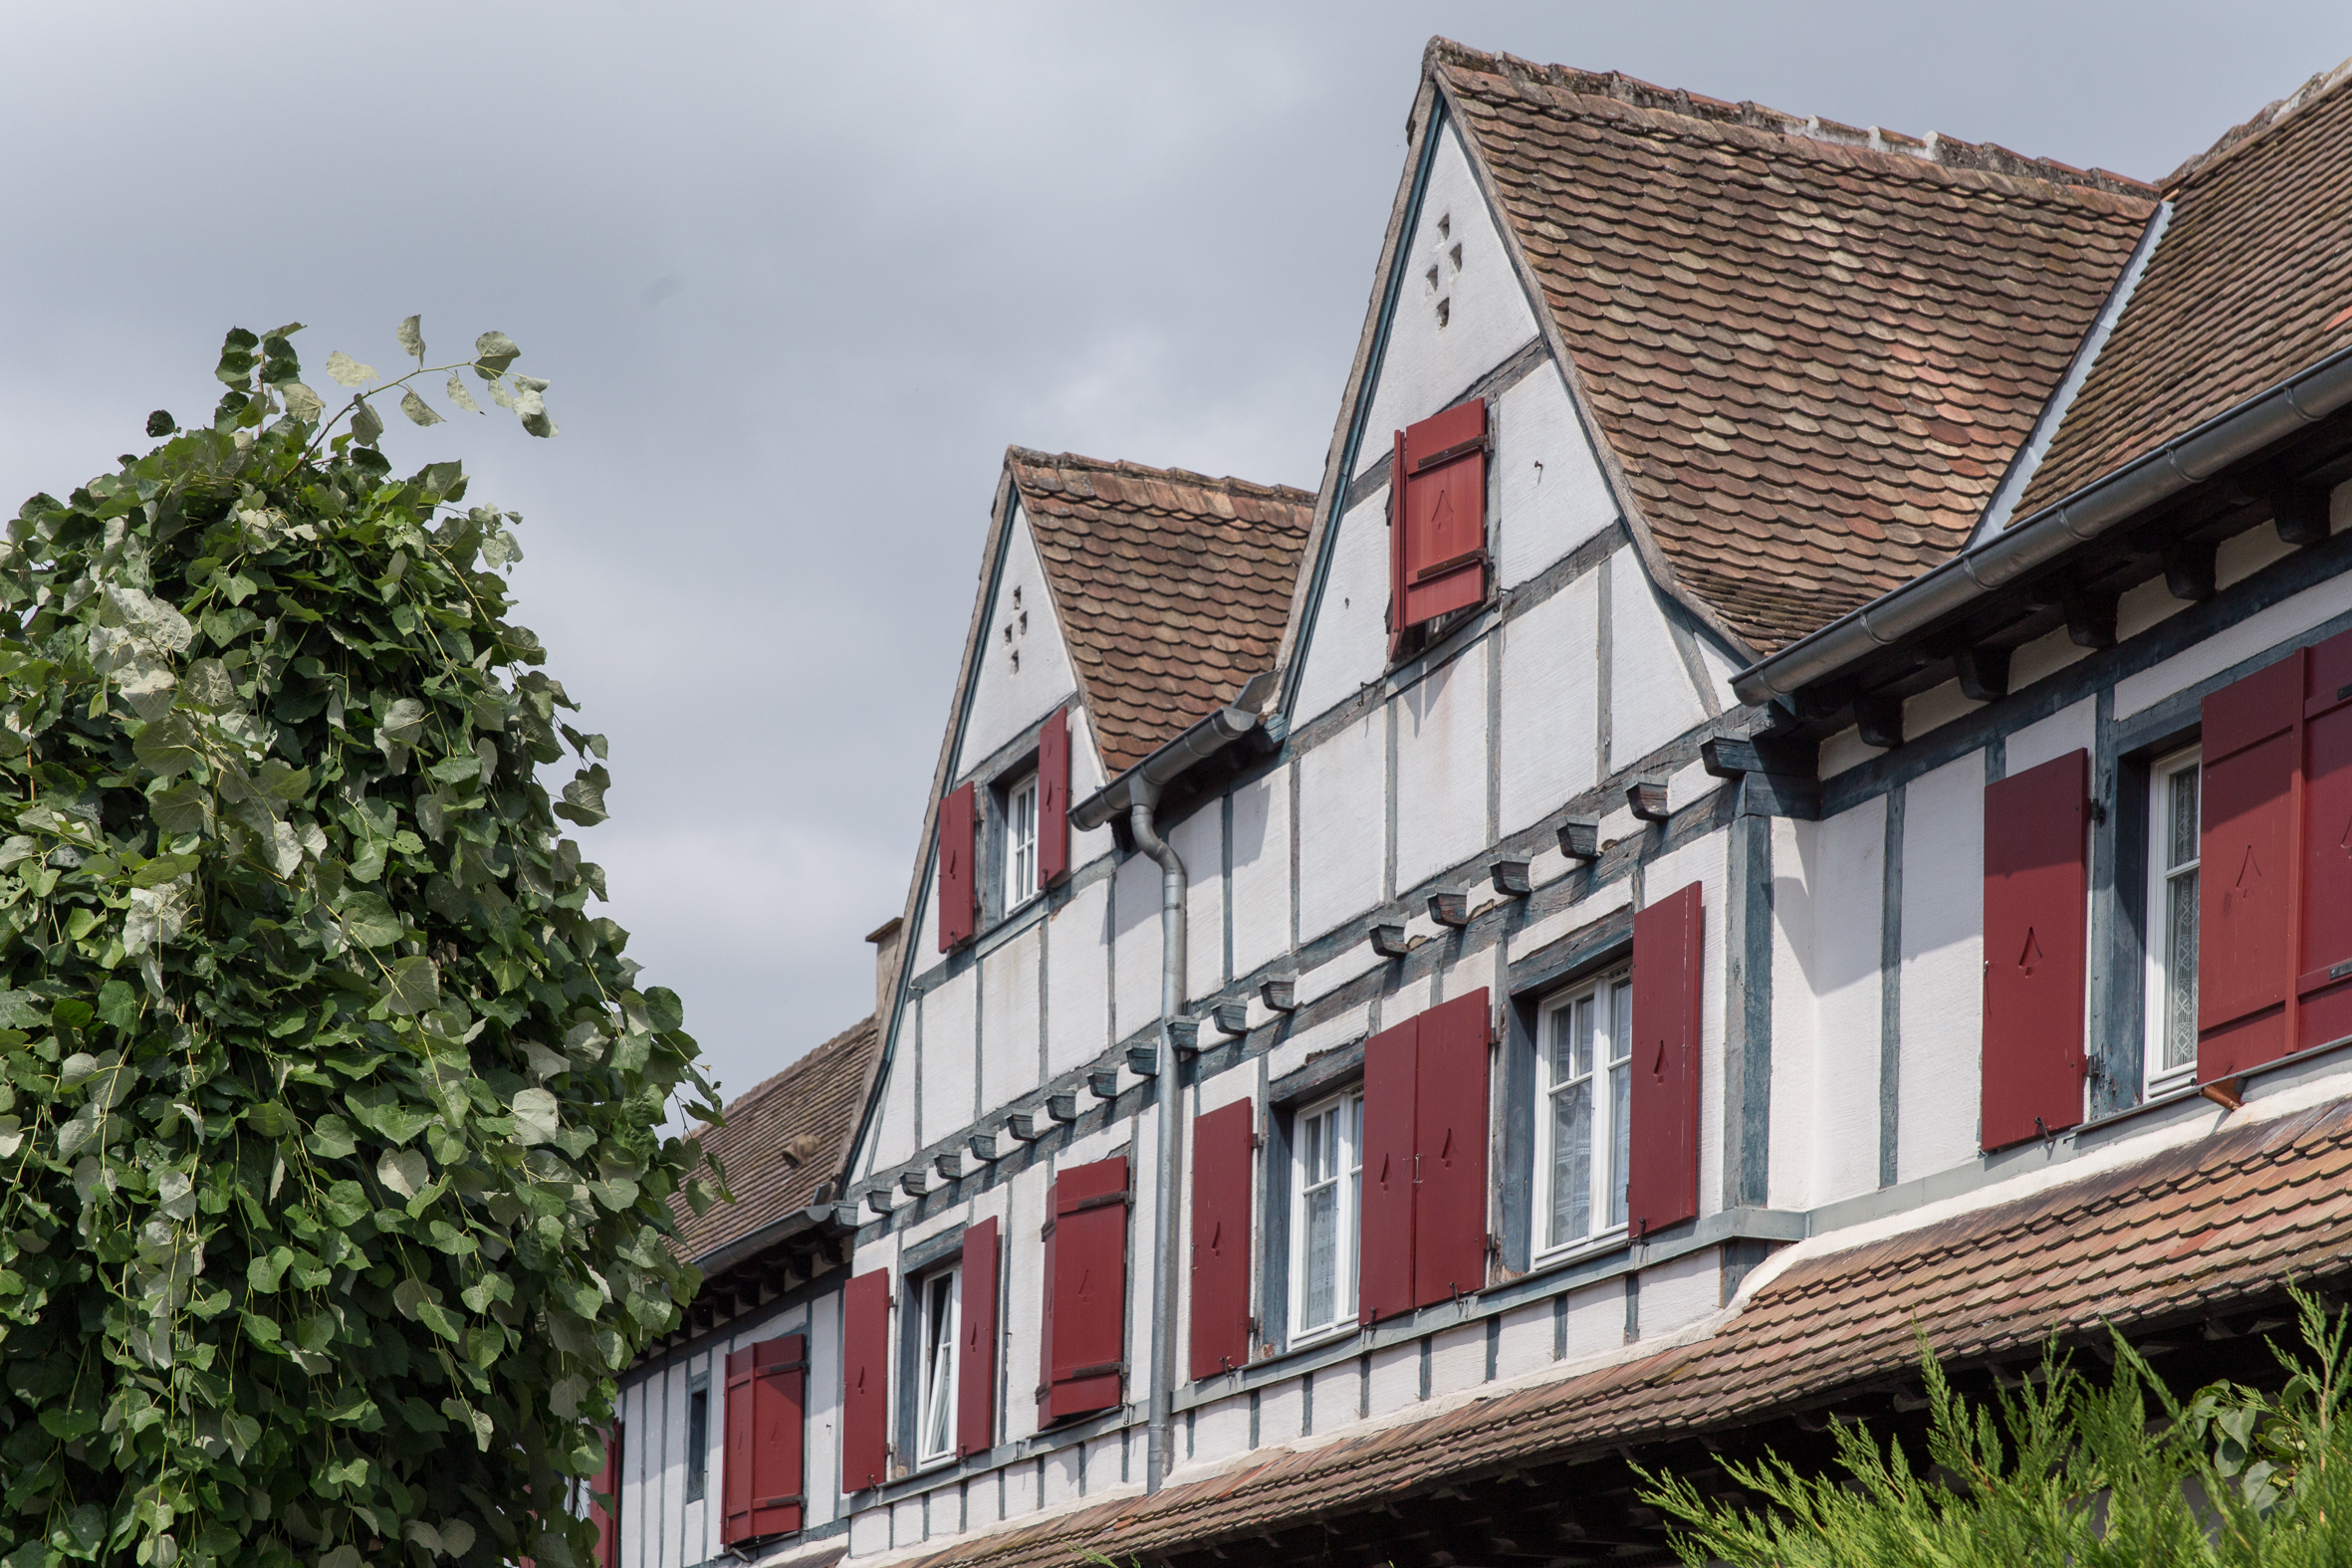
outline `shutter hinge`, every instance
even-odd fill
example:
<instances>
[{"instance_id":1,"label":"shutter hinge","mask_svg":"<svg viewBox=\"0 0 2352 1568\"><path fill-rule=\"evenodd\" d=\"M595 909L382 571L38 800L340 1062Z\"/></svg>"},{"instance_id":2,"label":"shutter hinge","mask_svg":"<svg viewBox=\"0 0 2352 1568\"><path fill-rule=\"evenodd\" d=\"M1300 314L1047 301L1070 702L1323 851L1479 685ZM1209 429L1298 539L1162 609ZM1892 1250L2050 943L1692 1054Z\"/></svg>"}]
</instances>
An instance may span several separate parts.
<instances>
[{"instance_id":1,"label":"shutter hinge","mask_svg":"<svg viewBox=\"0 0 2352 1568\"><path fill-rule=\"evenodd\" d=\"M805 1501L805 1493L796 1493L787 1495L757 1499L751 1505L756 1509L802 1505Z\"/></svg>"},{"instance_id":2,"label":"shutter hinge","mask_svg":"<svg viewBox=\"0 0 2352 1568\"><path fill-rule=\"evenodd\" d=\"M1072 1215L1115 1204L1125 1206L1131 1201L1128 1191L1122 1190L1117 1192L1099 1195L1065 1204L1059 1208L1057 1218L1064 1218Z\"/></svg>"},{"instance_id":3,"label":"shutter hinge","mask_svg":"<svg viewBox=\"0 0 2352 1568\"><path fill-rule=\"evenodd\" d=\"M1056 1383L1076 1381L1117 1374L1123 1372L1123 1361L1115 1360L1108 1362L1091 1364L1075 1368L1063 1375L1055 1379Z\"/></svg>"},{"instance_id":4,"label":"shutter hinge","mask_svg":"<svg viewBox=\"0 0 2352 1568\"><path fill-rule=\"evenodd\" d=\"M806 1359L794 1361L768 1364L754 1369L754 1376L765 1376L778 1375L788 1372L806 1370L809 1364Z\"/></svg>"}]
</instances>

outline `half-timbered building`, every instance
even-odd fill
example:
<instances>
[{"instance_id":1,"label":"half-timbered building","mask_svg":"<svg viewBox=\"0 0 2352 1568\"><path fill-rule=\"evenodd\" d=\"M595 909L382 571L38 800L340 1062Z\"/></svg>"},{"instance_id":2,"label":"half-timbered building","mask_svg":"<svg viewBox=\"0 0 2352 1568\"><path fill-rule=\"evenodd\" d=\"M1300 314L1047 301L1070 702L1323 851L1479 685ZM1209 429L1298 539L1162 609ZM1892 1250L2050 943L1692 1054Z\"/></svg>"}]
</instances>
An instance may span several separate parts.
<instances>
[{"instance_id":1,"label":"half-timbered building","mask_svg":"<svg viewBox=\"0 0 2352 1568\"><path fill-rule=\"evenodd\" d=\"M1914 1324L1972 1378L2114 1324L2186 1372L2240 1364L2294 1276L2326 1284L2352 1268L2352 83L2318 77L2156 185L1961 141L1796 116L1438 43L1430 45L1365 324L1315 493L1014 449L1007 455L865 1102L840 1195L857 1206L833 1367L812 1366L812 1512L740 1554L810 1552L820 1517L855 1561L1469 1563L1666 1560L1631 1464L1717 1477L1722 1454L1814 1445L1828 1409L1901 1421L1917 1408ZM622 1536L615 1568L689 1568L691 1541Z\"/></svg>"}]
</instances>

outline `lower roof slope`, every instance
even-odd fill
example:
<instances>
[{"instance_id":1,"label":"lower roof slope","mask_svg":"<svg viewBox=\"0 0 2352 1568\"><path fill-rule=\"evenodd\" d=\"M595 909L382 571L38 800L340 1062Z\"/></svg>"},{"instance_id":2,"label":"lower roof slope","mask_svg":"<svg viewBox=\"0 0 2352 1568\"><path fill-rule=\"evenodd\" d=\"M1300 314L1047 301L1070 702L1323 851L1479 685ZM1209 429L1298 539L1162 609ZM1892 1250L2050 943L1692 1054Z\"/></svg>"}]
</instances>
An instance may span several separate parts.
<instances>
[{"instance_id":1,"label":"lower roof slope","mask_svg":"<svg viewBox=\"0 0 2352 1568\"><path fill-rule=\"evenodd\" d=\"M1115 778L1234 695L1247 678L1275 666L1315 497L1304 490L1014 447L1006 461L1045 567L1109 775Z\"/></svg>"},{"instance_id":2,"label":"lower roof slope","mask_svg":"<svg viewBox=\"0 0 2352 1568\"><path fill-rule=\"evenodd\" d=\"M1847 127L1557 66L1543 67L1435 40L1429 63L1493 180L1505 217L1540 286L1593 411L1672 573L1756 652L1771 651L1916 575L1961 548L2124 271L2155 205L2149 187L1978 144Z\"/></svg>"},{"instance_id":3,"label":"lower roof slope","mask_svg":"<svg viewBox=\"0 0 2352 1568\"><path fill-rule=\"evenodd\" d=\"M2234 1129L2100 1175L1881 1240L1799 1261L1765 1284L1714 1337L1601 1371L1473 1400L1443 1415L1299 1448L1271 1450L1241 1468L965 1542L923 1560L927 1568L1024 1568L1101 1553L1121 1562L1158 1558L1270 1532L1519 1467L1612 1453L1621 1445L1723 1429L1917 1370L1916 1326L1948 1362L2031 1355L2048 1335L2103 1337L2109 1323L2121 1328L2203 1319L2238 1303L2275 1298L2290 1277L2312 1285L2352 1273L2352 1100Z\"/></svg>"},{"instance_id":4,"label":"lower roof slope","mask_svg":"<svg viewBox=\"0 0 2352 1568\"><path fill-rule=\"evenodd\" d=\"M709 1255L817 1203L820 1186L839 1179L880 1048L875 1020L869 1016L819 1046L726 1105L723 1126L700 1129L697 1142L723 1165L733 1199L696 1216L681 1194L672 1199L675 1249L689 1261Z\"/></svg>"},{"instance_id":5,"label":"lower roof slope","mask_svg":"<svg viewBox=\"0 0 2352 1568\"><path fill-rule=\"evenodd\" d=\"M2164 191L2175 211L2148 266L2012 515L2020 519L2257 394L2328 354L2352 345L2352 60L2229 133L2215 148L2171 176Z\"/></svg>"}]
</instances>

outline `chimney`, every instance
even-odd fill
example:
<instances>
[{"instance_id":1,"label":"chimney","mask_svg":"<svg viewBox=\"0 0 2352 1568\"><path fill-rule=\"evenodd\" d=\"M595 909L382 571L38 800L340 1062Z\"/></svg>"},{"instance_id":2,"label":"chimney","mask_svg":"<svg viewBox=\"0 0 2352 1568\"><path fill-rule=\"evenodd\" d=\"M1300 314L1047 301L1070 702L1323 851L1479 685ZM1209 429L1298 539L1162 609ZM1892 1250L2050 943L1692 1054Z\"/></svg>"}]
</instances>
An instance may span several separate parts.
<instances>
[{"instance_id":1,"label":"chimney","mask_svg":"<svg viewBox=\"0 0 2352 1568\"><path fill-rule=\"evenodd\" d=\"M901 946L902 918L893 916L864 939L875 947L875 1017L878 1025L886 1019L891 994L895 983Z\"/></svg>"}]
</instances>

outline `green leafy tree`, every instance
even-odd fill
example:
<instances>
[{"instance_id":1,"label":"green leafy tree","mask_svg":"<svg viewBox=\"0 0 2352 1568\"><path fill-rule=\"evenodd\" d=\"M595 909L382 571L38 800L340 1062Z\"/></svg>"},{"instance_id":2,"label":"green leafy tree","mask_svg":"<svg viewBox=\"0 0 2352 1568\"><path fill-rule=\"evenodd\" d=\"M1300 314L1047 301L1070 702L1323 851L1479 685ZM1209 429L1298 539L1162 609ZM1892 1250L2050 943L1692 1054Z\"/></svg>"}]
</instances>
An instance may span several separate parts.
<instances>
[{"instance_id":1,"label":"green leafy tree","mask_svg":"<svg viewBox=\"0 0 2352 1568\"><path fill-rule=\"evenodd\" d=\"M2302 1352L2276 1351L2286 1379L2276 1394L2220 1382L2180 1403L2140 1355L2117 1335L2115 1375L2101 1385L2082 1378L2052 1348L2035 1377L1989 1408L1960 1396L1922 1340L1930 1420L1922 1471L1899 1440L1881 1444L1861 1423L1836 1426L1834 1474L1807 1474L1777 1456L1725 1468L1763 1507L1707 1499L1685 1480L1646 1474L1645 1500L1676 1521L1675 1549L1686 1563L1767 1568L2314 1568L2352 1562L2352 1422L2347 1422L2347 1326L2298 1292Z\"/></svg>"},{"instance_id":2,"label":"green leafy tree","mask_svg":"<svg viewBox=\"0 0 2352 1568\"><path fill-rule=\"evenodd\" d=\"M334 414L303 380L289 328L229 334L215 374L228 387L208 428L149 418L157 446L70 494L27 501L0 553L0 1557L8 1568L51 1568L65 1558L143 1565L583 1562L590 1528L572 1513L599 1460L615 1374L649 1336L671 1326L693 1280L664 1244L672 1193L709 1201L689 1144L658 1135L673 1096L712 1110L675 995L637 988L622 929L586 909L604 881L560 827L603 818L605 742L562 722L571 704L532 633L507 619L516 515L462 505L468 481L454 462L396 479L379 449L381 401L423 426L441 421L416 388L444 374L447 404L480 412L467 376L537 436L554 435L541 381L515 372L512 340L486 333L462 362L431 367L413 317L398 335L415 367L389 380L338 351L327 367L353 394ZM578 768L556 800L535 779L570 743Z\"/></svg>"}]
</instances>

